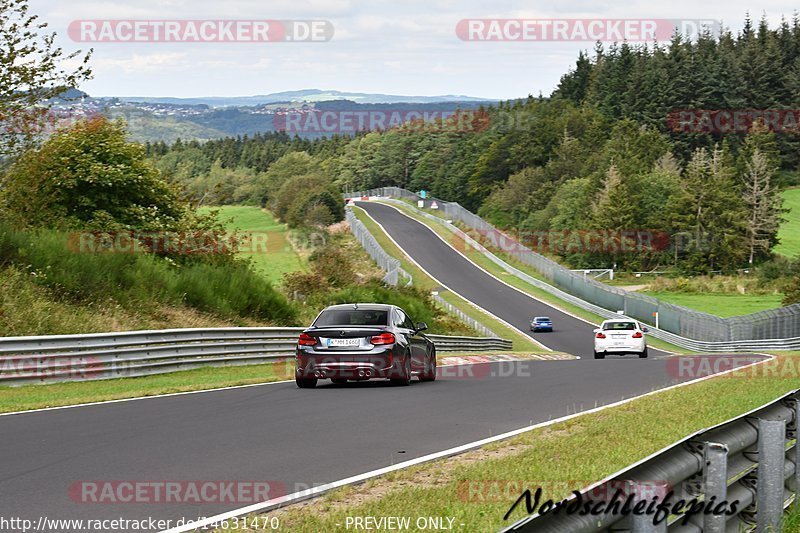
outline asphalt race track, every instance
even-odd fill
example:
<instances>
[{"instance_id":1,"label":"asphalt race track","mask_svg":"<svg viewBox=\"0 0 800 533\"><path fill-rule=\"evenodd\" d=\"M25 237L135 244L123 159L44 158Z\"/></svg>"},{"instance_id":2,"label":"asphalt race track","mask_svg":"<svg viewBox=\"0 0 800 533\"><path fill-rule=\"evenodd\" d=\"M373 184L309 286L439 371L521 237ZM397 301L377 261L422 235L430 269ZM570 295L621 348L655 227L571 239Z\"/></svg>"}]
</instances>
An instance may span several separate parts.
<instances>
[{"instance_id":1,"label":"asphalt race track","mask_svg":"<svg viewBox=\"0 0 800 533\"><path fill-rule=\"evenodd\" d=\"M593 330L595 326L553 308L501 282L487 274L450 247L425 225L403 214L393 207L381 203L357 202L358 207L364 208L406 252L427 272L446 287L495 315L553 350L578 355L584 358L593 358ZM542 333L529 332L530 319L541 315L553 318L554 331ZM650 356L666 356L664 352L649 348Z\"/></svg>"},{"instance_id":2,"label":"asphalt race track","mask_svg":"<svg viewBox=\"0 0 800 533\"><path fill-rule=\"evenodd\" d=\"M638 395L699 377L678 371L677 359L662 355L648 359L610 357L604 361L585 357L591 353L591 326L510 289L475 268L420 225L387 206L372 204L364 206L424 268L446 285L526 331L528 318L538 314L553 316L557 331L540 337L551 348L585 356L582 360L556 361L520 361L447 368L436 382L397 387L381 381L337 386L325 381L317 389L297 389L293 382L0 416L0 499L3 517L63 519L149 519L192 520L247 506L252 500L216 502L90 503L81 494L86 482L118 487L120 482L268 482L274 489L271 498L306 489Z\"/></svg>"},{"instance_id":3,"label":"asphalt race track","mask_svg":"<svg viewBox=\"0 0 800 533\"><path fill-rule=\"evenodd\" d=\"M654 360L612 359L601 361L524 361L488 364L480 370L427 383L412 382L411 387L395 387L380 381L340 386L322 385L315 389L297 389L294 382L13 415L0 417L0 498L3 516L38 518L196 518L243 507L252 501L230 504L182 504L82 503L79 490L70 497L70 488L83 481L264 481L280 486L288 493L351 476L604 404L611 403L681 381L670 358Z\"/></svg>"}]
</instances>

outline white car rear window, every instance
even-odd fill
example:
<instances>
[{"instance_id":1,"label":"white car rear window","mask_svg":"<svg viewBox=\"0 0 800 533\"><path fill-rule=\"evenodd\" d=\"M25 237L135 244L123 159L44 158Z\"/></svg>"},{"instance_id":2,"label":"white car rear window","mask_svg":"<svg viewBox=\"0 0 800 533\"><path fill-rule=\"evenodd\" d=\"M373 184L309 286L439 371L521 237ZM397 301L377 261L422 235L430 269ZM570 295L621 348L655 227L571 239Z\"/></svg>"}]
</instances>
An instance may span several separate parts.
<instances>
[{"instance_id":1,"label":"white car rear window","mask_svg":"<svg viewBox=\"0 0 800 533\"><path fill-rule=\"evenodd\" d=\"M610 322L603 325L603 330L618 330L631 331L636 329L635 323L631 322Z\"/></svg>"}]
</instances>

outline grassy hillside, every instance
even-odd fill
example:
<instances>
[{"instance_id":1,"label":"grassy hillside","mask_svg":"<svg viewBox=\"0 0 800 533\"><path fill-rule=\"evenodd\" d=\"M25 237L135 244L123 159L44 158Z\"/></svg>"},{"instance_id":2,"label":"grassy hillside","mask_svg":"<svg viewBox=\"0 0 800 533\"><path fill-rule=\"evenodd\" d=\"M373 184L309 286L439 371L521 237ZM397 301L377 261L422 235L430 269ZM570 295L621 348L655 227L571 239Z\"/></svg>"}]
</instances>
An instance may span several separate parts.
<instances>
[{"instance_id":1,"label":"grassy hillside","mask_svg":"<svg viewBox=\"0 0 800 533\"><path fill-rule=\"evenodd\" d=\"M251 233L258 238L265 238L265 246L251 247L255 253L243 253L242 256L250 259L255 269L274 284L281 281L284 273L307 270L307 262L293 248L288 240L288 231L286 225L276 221L269 212L254 206L222 206L213 209L219 210L219 219L225 221L227 229L245 233Z\"/></svg>"},{"instance_id":2,"label":"grassy hillside","mask_svg":"<svg viewBox=\"0 0 800 533\"><path fill-rule=\"evenodd\" d=\"M267 325L292 324L297 320L295 308L262 276L240 263L217 263L191 262L176 264L148 254L82 252L71 247L69 235L55 230L24 231L0 225L0 336L81 333L151 328L230 325Z\"/></svg>"},{"instance_id":3,"label":"grassy hillside","mask_svg":"<svg viewBox=\"0 0 800 533\"><path fill-rule=\"evenodd\" d=\"M782 294L749 294L727 293L690 293L658 291L650 291L643 293L667 302L723 317L738 316L781 307Z\"/></svg>"},{"instance_id":4,"label":"grassy hillside","mask_svg":"<svg viewBox=\"0 0 800 533\"><path fill-rule=\"evenodd\" d=\"M783 194L784 202L784 207L790 211L783 216L786 220L779 233L780 243L774 250L778 254L793 258L800 255L800 188L787 189Z\"/></svg>"},{"instance_id":5,"label":"grassy hillside","mask_svg":"<svg viewBox=\"0 0 800 533\"><path fill-rule=\"evenodd\" d=\"M225 137L228 133L187 120L180 120L173 117L158 117L134 107L130 108L117 108L109 114L113 118L123 118L127 122L130 139L140 142L152 142L163 141L170 144L179 139L185 140L190 139L205 140Z\"/></svg>"}]
</instances>

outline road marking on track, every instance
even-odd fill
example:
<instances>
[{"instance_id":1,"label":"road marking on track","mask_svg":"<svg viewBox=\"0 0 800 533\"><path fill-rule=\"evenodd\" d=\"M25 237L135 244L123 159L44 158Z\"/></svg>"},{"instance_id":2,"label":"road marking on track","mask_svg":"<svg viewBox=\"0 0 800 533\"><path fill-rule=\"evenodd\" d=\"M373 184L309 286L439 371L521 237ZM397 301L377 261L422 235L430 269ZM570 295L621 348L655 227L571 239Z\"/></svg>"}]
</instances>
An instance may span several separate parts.
<instances>
[{"instance_id":1,"label":"road marking on track","mask_svg":"<svg viewBox=\"0 0 800 533\"><path fill-rule=\"evenodd\" d=\"M291 383L295 383L294 379L290 380L285 380L251 384L197 390L136 397L107 400L69 405L0 413L0 417L15 415L20 415L78 408L135 401L165 398L195 394L209 393L271 385ZM565 360L541 355L542 359L533 358L514 360L516 362L528 361L561 360ZM459 366L471 364L478 364L473 362L457 363L459 364L436 365L440 367L445 366ZM445 360L449 357L442 354L441 359Z\"/></svg>"},{"instance_id":2,"label":"road marking on track","mask_svg":"<svg viewBox=\"0 0 800 533\"><path fill-rule=\"evenodd\" d=\"M776 358L770 354L751 354L766 356L766 359L716 374L677 384L598 407L545 422L540 423L430 454L390 466L374 470L294 493L237 509L166 530L162 533L182 533L210 526L222 526L226 520L257 512L265 512L315 497L340 487L365 481L389 473L420 464L466 452L485 445L502 440L589 414L600 412L607 409L624 405L638 399L697 383L754 366L764 364Z\"/></svg>"},{"instance_id":3,"label":"road marking on track","mask_svg":"<svg viewBox=\"0 0 800 533\"><path fill-rule=\"evenodd\" d=\"M536 339L526 334L516 327L471 301L452 289L432 275L404 250L381 224L364 209L360 208L384 233L407 258L410 261L429 277L441 286L462 299L468 304L491 317L516 332L523 338L532 342L549 351L554 351L553 349L545 345ZM386 204L380 204L396 209L402 214L415 222L420 223L404 214L398 209ZM422 223L421 225L426 229L441 239L434 231Z\"/></svg>"},{"instance_id":4,"label":"road marking on track","mask_svg":"<svg viewBox=\"0 0 800 533\"><path fill-rule=\"evenodd\" d=\"M521 289L510 284L479 265L455 247L425 223L418 220L404 212L399 208L391 204L378 201L376 202L396 210L402 215L420 224L437 237L454 251L460 255L467 261L474 266L496 280L514 290L546 306L586 323L597 327L599 324L579 316L552 303L541 299ZM676 355L675 353L667 350L656 348L652 349L672 355ZM444 225L448 223L442 220L441 224ZM484 247L487 252L494 254L489 250ZM467 238L471 239L468 235L464 234ZM458 227L454 229L461 231ZM520 331L518 328L513 328Z\"/></svg>"},{"instance_id":5,"label":"road marking on track","mask_svg":"<svg viewBox=\"0 0 800 533\"><path fill-rule=\"evenodd\" d=\"M152 399L187 395L222 391L286 383L293 383L294 379L290 380L286 380L233 386L182 392L127 398L116 399L53 407L35 409L3 413L0 413L0 417L7 416L60 410L100 405Z\"/></svg>"}]
</instances>

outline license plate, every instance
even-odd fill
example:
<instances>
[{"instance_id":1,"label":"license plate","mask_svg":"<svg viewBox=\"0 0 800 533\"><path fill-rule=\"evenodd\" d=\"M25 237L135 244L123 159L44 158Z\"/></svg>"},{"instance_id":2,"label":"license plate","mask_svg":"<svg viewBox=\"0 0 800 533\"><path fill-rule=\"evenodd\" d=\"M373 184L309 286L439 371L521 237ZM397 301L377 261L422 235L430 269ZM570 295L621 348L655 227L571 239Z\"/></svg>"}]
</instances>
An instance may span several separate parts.
<instances>
[{"instance_id":1,"label":"license plate","mask_svg":"<svg viewBox=\"0 0 800 533\"><path fill-rule=\"evenodd\" d=\"M359 346L360 342L360 338L345 338L341 339L327 339L327 347L350 347Z\"/></svg>"},{"instance_id":2,"label":"license plate","mask_svg":"<svg viewBox=\"0 0 800 533\"><path fill-rule=\"evenodd\" d=\"M616 341L612 344L615 346L624 346L626 343L623 341Z\"/></svg>"}]
</instances>

